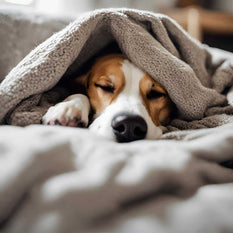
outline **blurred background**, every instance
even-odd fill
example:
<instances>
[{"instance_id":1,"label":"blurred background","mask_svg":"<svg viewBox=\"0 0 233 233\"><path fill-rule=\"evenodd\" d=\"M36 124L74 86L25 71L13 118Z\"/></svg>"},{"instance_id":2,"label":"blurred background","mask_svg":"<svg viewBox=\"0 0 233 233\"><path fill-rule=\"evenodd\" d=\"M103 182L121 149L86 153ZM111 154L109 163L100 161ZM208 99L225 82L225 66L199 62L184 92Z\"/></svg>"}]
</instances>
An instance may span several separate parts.
<instances>
[{"instance_id":1,"label":"blurred background","mask_svg":"<svg viewBox=\"0 0 233 233\"><path fill-rule=\"evenodd\" d=\"M233 0L142 0L67 0L0 0L0 7L6 7L14 9L20 9L27 11L45 14L55 17L69 17L73 18L76 17L82 13L88 11L101 8L114 7L127 7L164 13L173 18L194 37L200 41L208 44L211 46L221 48L233 52Z\"/></svg>"},{"instance_id":2,"label":"blurred background","mask_svg":"<svg viewBox=\"0 0 233 233\"><path fill-rule=\"evenodd\" d=\"M192 5L198 5L203 7L207 9L226 12L233 13L233 0L142 0L80 0L0 0L0 5L6 5L11 7L20 8L25 8L48 14L57 15L77 16L79 14L83 12L101 8L114 7L127 7L153 11L157 12L168 8L179 7L186 7Z\"/></svg>"}]
</instances>

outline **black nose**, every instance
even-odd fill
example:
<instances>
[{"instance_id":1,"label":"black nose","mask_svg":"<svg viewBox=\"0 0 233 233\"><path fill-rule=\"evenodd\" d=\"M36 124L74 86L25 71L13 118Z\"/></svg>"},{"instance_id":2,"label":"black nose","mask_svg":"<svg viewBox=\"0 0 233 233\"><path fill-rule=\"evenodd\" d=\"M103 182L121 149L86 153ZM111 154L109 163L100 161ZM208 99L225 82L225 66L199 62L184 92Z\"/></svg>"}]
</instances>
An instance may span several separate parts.
<instances>
[{"instance_id":1,"label":"black nose","mask_svg":"<svg viewBox=\"0 0 233 233\"><path fill-rule=\"evenodd\" d=\"M111 123L113 130L114 133L118 142L128 142L136 140L144 139L146 135L147 131L147 125L144 119L141 117L137 115L133 115L126 113L122 113L118 115L117 115L112 119L112 123Z\"/></svg>"}]
</instances>

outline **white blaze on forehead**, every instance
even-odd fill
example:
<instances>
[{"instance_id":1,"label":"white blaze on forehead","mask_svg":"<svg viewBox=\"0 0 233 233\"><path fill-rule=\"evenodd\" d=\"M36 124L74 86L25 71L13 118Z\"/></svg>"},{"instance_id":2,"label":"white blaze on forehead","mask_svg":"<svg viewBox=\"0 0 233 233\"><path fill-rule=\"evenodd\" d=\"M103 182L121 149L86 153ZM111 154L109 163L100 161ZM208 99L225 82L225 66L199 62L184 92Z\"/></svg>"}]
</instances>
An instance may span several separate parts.
<instances>
[{"instance_id":1,"label":"white blaze on forehead","mask_svg":"<svg viewBox=\"0 0 233 233\"><path fill-rule=\"evenodd\" d=\"M139 83L141 79L145 74L143 71L138 68L133 64L127 60L124 60L122 64L122 70L124 74L125 78L125 87L123 91L123 93L130 95L139 95Z\"/></svg>"},{"instance_id":2,"label":"white blaze on forehead","mask_svg":"<svg viewBox=\"0 0 233 233\"><path fill-rule=\"evenodd\" d=\"M101 112L89 127L92 131L96 131L97 133L107 137L108 138L114 138L113 131L112 132L111 122L114 117L115 116L121 113L128 113L141 116L145 121L148 127L148 131L146 137L148 139L157 139L162 135L162 131L160 127L155 126L152 120L143 103L143 100L140 91L139 84L145 73L129 61L127 60L123 60L121 68L124 74L125 80L125 84L124 88L117 98L116 98L112 104L111 104Z\"/></svg>"},{"instance_id":3,"label":"white blaze on forehead","mask_svg":"<svg viewBox=\"0 0 233 233\"><path fill-rule=\"evenodd\" d=\"M138 68L133 64L127 60L124 60L122 64L122 70L124 74L125 78L125 86L123 90L115 101L121 103L122 107L122 112L128 112L132 114L139 115L143 117L143 119L147 112L147 111L143 103L139 88L139 84L141 79L142 79L145 74L143 71Z\"/></svg>"}]
</instances>

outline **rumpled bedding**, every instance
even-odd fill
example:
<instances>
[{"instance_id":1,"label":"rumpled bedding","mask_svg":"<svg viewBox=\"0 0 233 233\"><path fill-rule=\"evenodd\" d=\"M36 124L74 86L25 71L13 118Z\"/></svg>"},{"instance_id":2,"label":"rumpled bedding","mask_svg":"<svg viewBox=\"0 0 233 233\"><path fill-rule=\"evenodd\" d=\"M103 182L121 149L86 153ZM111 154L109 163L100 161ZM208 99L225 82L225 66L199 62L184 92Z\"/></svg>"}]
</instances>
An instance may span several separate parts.
<instances>
[{"instance_id":1,"label":"rumpled bedding","mask_svg":"<svg viewBox=\"0 0 233 233\"><path fill-rule=\"evenodd\" d=\"M24 128L12 126L2 126L0 132L1 168L0 185L0 216L4 233L30 233L47 232L51 233L80 232L170 232L174 233L187 232L193 233L200 232L212 233L227 232L232 232L233 228L232 216L233 210L233 171L218 164L233 159L232 147L233 141L233 123L225 126L210 129L194 130L181 141L174 140L136 141L131 143L119 144L89 133L89 130L55 126L28 126Z\"/></svg>"},{"instance_id":2,"label":"rumpled bedding","mask_svg":"<svg viewBox=\"0 0 233 233\"><path fill-rule=\"evenodd\" d=\"M207 47L190 38L175 22L165 16L149 12L126 9L104 9L85 14L38 46L17 65L3 80L0 85L0 156L1 163L0 190L0 232L8 233L21 232L25 233L112 232L153 232L176 233L187 232L224 233L233 232L233 170L230 168L233 160L233 98L231 89L233 78L233 54ZM118 44L122 52L132 61L164 86L178 109L178 115L167 128L161 139L153 141L145 140L122 144L117 143L93 134L86 129L37 125L50 105L66 94L66 90L57 85L60 80L67 81L96 53L113 41Z\"/></svg>"}]
</instances>

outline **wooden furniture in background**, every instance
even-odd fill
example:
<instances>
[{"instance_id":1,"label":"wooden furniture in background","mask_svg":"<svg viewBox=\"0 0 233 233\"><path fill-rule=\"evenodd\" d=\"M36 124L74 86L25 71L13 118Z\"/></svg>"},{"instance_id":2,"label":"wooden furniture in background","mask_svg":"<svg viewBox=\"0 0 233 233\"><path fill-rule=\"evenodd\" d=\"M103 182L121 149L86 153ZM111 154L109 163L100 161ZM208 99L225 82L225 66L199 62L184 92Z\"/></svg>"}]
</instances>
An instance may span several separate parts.
<instances>
[{"instance_id":1,"label":"wooden furniture in background","mask_svg":"<svg viewBox=\"0 0 233 233\"><path fill-rule=\"evenodd\" d=\"M200 41L202 41L204 31L205 32L217 35L217 34L226 35L233 35L233 14L225 13L214 11L206 10L200 7L196 6L189 6L191 7L183 8L178 8L166 11L161 12L165 14L166 14L177 21L191 36L199 40Z\"/></svg>"},{"instance_id":2,"label":"wooden furniture in background","mask_svg":"<svg viewBox=\"0 0 233 233\"><path fill-rule=\"evenodd\" d=\"M180 7L186 7L192 5L201 5L202 4L204 0L178 0L177 2L177 6Z\"/></svg>"}]
</instances>

